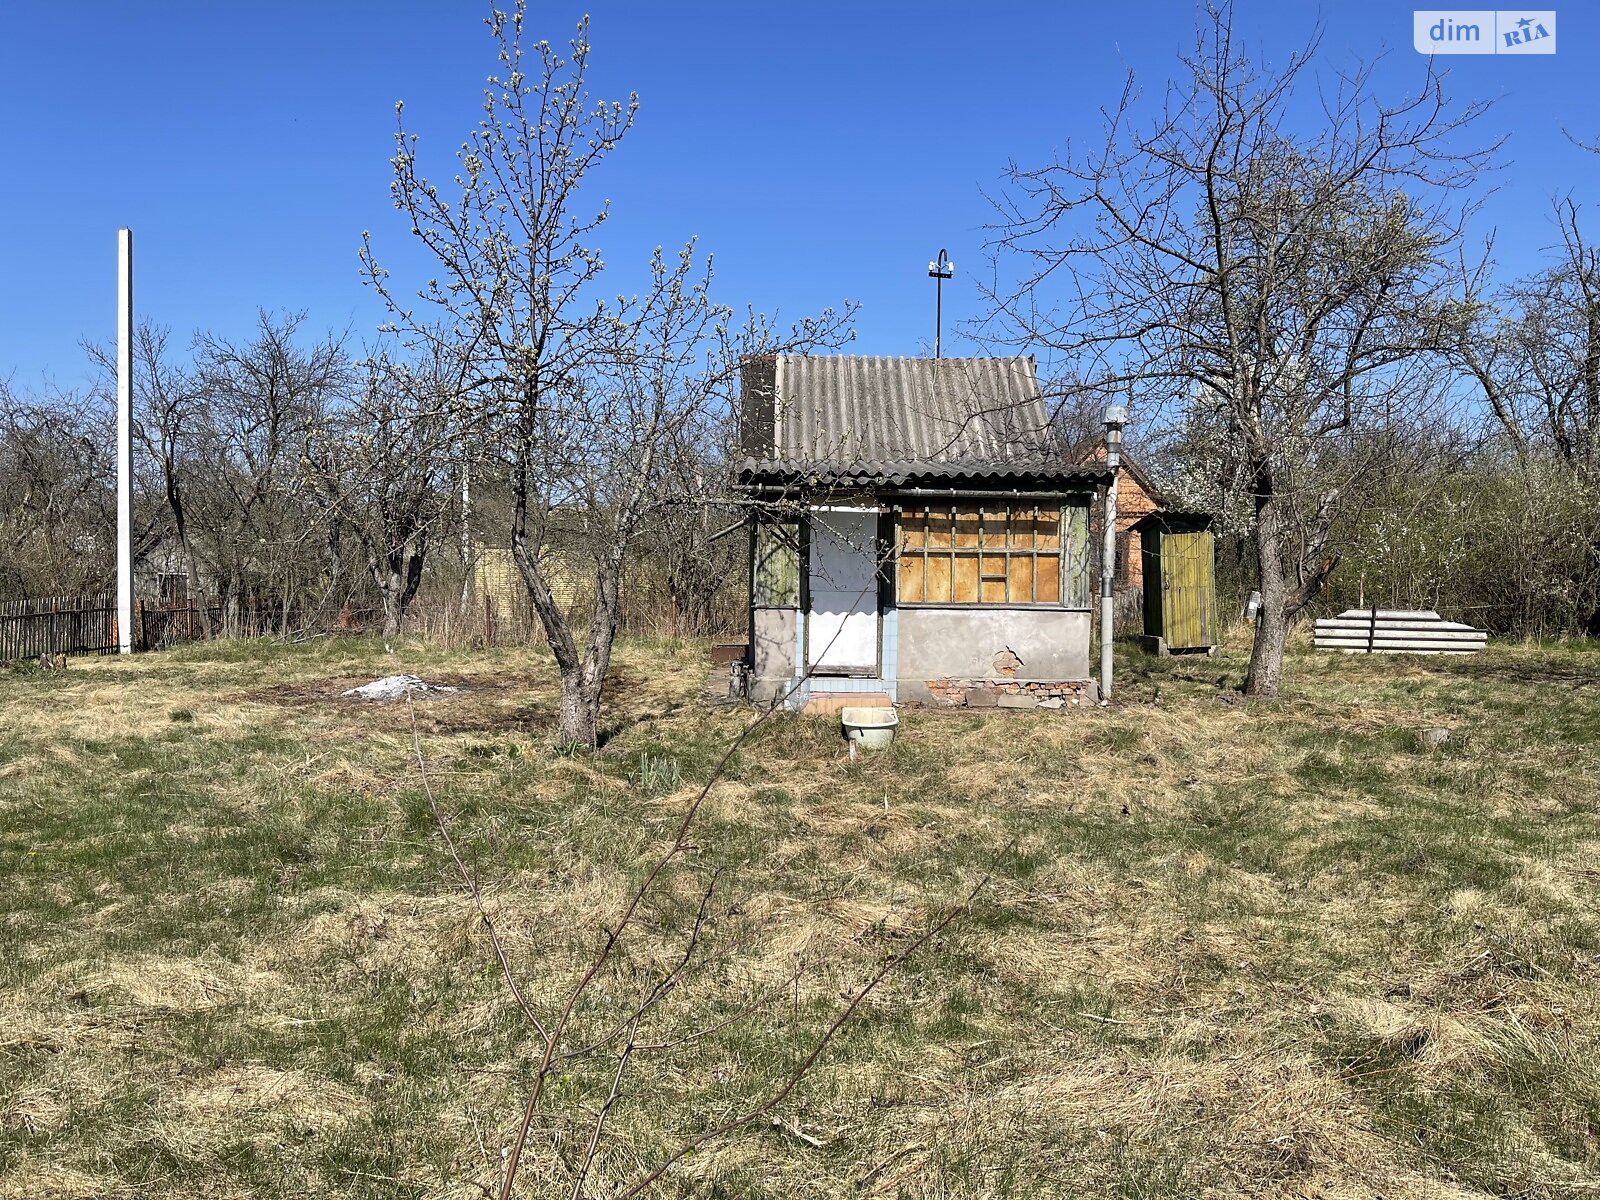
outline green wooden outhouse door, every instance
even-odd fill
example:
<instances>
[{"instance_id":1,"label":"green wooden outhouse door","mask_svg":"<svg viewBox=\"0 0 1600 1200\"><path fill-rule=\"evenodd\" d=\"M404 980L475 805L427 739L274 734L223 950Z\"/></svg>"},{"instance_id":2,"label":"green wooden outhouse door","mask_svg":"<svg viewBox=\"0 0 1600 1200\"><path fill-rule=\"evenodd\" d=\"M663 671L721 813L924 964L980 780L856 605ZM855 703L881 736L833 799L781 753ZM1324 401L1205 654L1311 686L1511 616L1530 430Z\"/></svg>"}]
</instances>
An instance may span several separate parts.
<instances>
[{"instance_id":1,"label":"green wooden outhouse door","mask_svg":"<svg viewBox=\"0 0 1600 1200\"><path fill-rule=\"evenodd\" d=\"M1144 571L1144 623L1147 647L1161 654L1176 651L1212 651L1219 641L1215 576L1215 542L1209 514L1181 511L1158 511L1145 516L1132 527L1140 534Z\"/></svg>"},{"instance_id":2,"label":"green wooden outhouse door","mask_svg":"<svg viewBox=\"0 0 1600 1200\"><path fill-rule=\"evenodd\" d=\"M1168 647L1172 649L1200 648L1216 644L1216 630L1214 572L1214 537L1209 530L1168 532L1161 537L1162 628Z\"/></svg>"}]
</instances>

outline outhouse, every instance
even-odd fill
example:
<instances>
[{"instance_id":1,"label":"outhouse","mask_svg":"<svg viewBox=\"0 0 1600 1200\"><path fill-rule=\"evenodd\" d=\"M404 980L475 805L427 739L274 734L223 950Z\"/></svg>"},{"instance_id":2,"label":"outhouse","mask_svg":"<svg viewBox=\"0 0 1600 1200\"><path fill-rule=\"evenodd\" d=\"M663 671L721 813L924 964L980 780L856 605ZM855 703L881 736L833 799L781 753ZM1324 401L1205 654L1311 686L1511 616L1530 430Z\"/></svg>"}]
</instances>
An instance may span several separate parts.
<instances>
[{"instance_id":1,"label":"outhouse","mask_svg":"<svg viewBox=\"0 0 1600 1200\"><path fill-rule=\"evenodd\" d=\"M1199 512L1166 510L1150 513L1132 527L1139 533L1143 563L1144 641L1146 650L1161 655L1177 652L1213 654L1220 640L1216 599L1215 547L1211 515Z\"/></svg>"}]
</instances>

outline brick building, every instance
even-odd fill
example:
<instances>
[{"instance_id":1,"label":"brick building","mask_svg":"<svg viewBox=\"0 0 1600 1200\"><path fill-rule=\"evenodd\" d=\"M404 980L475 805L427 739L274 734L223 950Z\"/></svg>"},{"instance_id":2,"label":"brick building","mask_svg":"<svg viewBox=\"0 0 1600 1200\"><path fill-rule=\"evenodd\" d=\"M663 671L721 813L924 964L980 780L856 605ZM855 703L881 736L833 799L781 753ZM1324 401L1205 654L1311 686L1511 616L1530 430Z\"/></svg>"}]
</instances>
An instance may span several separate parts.
<instances>
[{"instance_id":1,"label":"brick building","mask_svg":"<svg viewBox=\"0 0 1600 1200\"><path fill-rule=\"evenodd\" d=\"M1168 507L1167 502L1137 461L1124 450L1122 455L1117 487L1117 565L1114 591L1119 595L1142 589L1142 557L1141 534L1133 527L1144 517ZM1068 456L1076 466L1105 462L1105 445L1101 442L1079 444ZM1097 548L1102 544L1097 521L1092 531L1093 545ZM1097 507L1093 517L1098 518L1100 511Z\"/></svg>"}]
</instances>

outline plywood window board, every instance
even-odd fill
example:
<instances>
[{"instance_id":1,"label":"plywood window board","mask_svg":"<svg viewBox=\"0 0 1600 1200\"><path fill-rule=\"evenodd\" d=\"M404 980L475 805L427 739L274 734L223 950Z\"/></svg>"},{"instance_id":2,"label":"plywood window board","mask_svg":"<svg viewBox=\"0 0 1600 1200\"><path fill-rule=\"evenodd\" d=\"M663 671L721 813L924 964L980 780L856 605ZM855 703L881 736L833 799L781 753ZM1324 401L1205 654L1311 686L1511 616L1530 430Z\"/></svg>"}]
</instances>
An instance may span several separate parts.
<instances>
[{"instance_id":1,"label":"plywood window board","mask_svg":"<svg viewBox=\"0 0 1600 1200\"><path fill-rule=\"evenodd\" d=\"M897 600L904 605L1060 605L1063 595L1064 550L1062 532L1064 518L1076 526L1087 516L1078 508L1050 502L985 500L981 501L917 502L900 510L897 568Z\"/></svg>"}]
</instances>

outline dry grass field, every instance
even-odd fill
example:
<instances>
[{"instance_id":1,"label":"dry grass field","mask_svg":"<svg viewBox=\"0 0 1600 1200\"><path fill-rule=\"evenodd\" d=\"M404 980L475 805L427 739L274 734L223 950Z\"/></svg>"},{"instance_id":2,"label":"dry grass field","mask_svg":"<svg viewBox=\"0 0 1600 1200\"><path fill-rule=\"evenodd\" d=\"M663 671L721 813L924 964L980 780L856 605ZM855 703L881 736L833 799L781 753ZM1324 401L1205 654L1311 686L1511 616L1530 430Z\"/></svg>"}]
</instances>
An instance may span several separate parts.
<instances>
[{"instance_id":1,"label":"dry grass field","mask_svg":"<svg viewBox=\"0 0 1600 1200\"><path fill-rule=\"evenodd\" d=\"M988 875L968 910L872 993L776 1115L684 1158L659 1193L727 1197L1594 1197L1600 1189L1600 648L1513 649L1452 661L1293 657L1288 698L1263 706L1237 697L1243 660L1124 660L1124 704L1105 712L909 712L891 752L851 763L829 719L779 717L755 731L711 790L689 853L672 863L612 965L577 1009L573 1045L605 1034L684 944L713 878L692 970L647 1016L601 1143L595 1197L772 1091L871 974ZM595 756L561 754L548 735L553 671L531 650L451 654L417 645L338 640L299 647L233 644L0 676L0 1197L474 1197L492 1189L539 1053L437 830L417 773L406 706L352 704L338 690L401 669L469 689L416 705L428 772L534 1011L549 1017L749 712L702 707L700 647L632 644L618 654L608 742ZM564 1062L534 1123L518 1194L564 1197L615 1066L613 1047ZM1429 750L1419 733L1437 726L1452 736Z\"/></svg>"}]
</instances>

